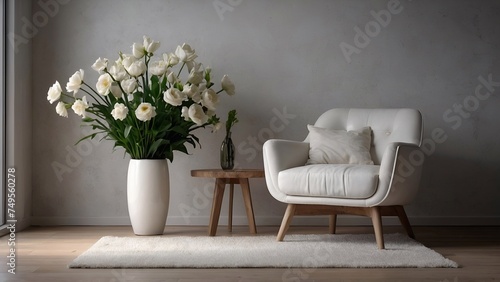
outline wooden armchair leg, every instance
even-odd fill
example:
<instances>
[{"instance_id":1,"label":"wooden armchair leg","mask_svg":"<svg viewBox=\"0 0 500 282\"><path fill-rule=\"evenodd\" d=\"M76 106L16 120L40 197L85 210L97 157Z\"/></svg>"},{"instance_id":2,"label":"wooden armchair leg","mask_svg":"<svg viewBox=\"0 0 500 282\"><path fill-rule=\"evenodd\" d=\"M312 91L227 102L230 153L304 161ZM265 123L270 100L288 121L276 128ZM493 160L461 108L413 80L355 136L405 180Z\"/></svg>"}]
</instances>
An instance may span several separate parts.
<instances>
[{"instance_id":1,"label":"wooden armchair leg","mask_svg":"<svg viewBox=\"0 0 500 282\"><path fill-rule=\"evenodd\" d=\"M336 223L337 215L335 214L331 214L329 217L329 233L331 234L335 234L336 232Z\"/></svg>"},{"instance_id":2,"label":"wooden armchair leg","mask_svg":"<svg viewBox=\"0 0 500 282\"><path fill-rule=\"evenodd\" d=\"M288 204L287 208L280 227L277 237L277 241L283 241L285 234L287 231L292 220L293 216L295 213L296 205L294 204Z\"/></svg>"},{"instance_id":3,"label":"wooden armchair leg","mask_svg":"<svg viewBox=\"0 0 500 282\"><path fill-rule=\"evenodd\" d=\"M372 207L370 208L369 209L369 216L371 217L377 243L379 249L383 249L385 248L384 243L383 233L381 217L380 208L378 207Z\"/></svg>"},{"instance_id":4,"label":"wooden armchair leg","mask_svg":"<svg viewBox=\"0 0 500 282\"><path fill-rule=\"evenodd\" d=\"M394 207L397 213L397 215L402 225L410 238L415 239L415 235L414 234L411 226L403 206L396 206Z\"/></svg>"}]
</instances>

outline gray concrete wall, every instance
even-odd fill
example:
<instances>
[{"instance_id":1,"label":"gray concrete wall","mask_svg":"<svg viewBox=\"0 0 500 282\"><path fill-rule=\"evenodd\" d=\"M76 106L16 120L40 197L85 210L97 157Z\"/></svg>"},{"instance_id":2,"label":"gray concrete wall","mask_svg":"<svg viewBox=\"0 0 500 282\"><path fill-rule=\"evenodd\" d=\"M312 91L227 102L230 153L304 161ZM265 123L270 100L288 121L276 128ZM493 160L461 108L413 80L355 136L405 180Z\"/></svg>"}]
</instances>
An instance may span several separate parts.
<instances>
[{"instance_id":1,"label":"gray concrete wall","mask_svg":"<svg viewBox=\"0 0 500 282\"><path fill-rule=\"evenodd\" d=\"M238 150L237 161L240 167L262 167L261 144L268 138L302 140L307 134L306 125L314 122L322 112L334 107L407 107L419 109L424 116L427 160L417 200L406 209L414 224L500 224L500 173L499 120L500 98L500 1L319 1L259 1L251 0L177 1L59 0L57 7L47 8L34 0L32 20L40 23L33 40L33 223L38 224L127 224L126 179L128 160L120 149L113 153L111 142L86 143L75 147L74 142L83 136L79 118L71 113L68 119L58 117L46 98L47 89L58 79L63 86L76 70L85 68L87 83L94 85L98 76L90 67L98 57L115 59L118 51L129 52L133 42L142 42L142 36L147 35L163 44L157 53L172 52L177 45L187 42L197 50L200 62L211 66L216 77L229 74L237 86L237 96L222 98L217 114L224 116L229 109L237 108L240 121L234 129L233 138ZM208 224L213 180L190 178L190 169L218 167L218 151L224 132L212 134L209 130L198 130L202 148L190 149L191 155L176 154L171 167L171 204L167 223L172 224ZM263 180L250 180L257 224L279 224L285 207L270 196ZM235 197L235 224L247 224L238 188ZM446 136L445 142L436 143L432 132L441 129ZM298 219L296 223L327 223L324 219ZM67 169L58 177L53 165L64 165ZM359 223L358 219L344 218L343 224ZM44 12L48 19L42 22Z\"/></svg>"},{"instance_id":2,"label":"gray concrete wall","mask_svg":"<svg viewBox=\"0 0 500 282\"><path fill-rule=\"evenodd\" d=\"M6 168L15 168L15 208L16 230L20 230L30 226L32 210L32 169L33 165L32 128L33 111L32 106L32 39L23 40L16 36L22 33L23 23L22 18L30 17L32 4L30 1L20 0L22 1L7 1L7 29L6 80Z\"/></svg>"}]
</instances>

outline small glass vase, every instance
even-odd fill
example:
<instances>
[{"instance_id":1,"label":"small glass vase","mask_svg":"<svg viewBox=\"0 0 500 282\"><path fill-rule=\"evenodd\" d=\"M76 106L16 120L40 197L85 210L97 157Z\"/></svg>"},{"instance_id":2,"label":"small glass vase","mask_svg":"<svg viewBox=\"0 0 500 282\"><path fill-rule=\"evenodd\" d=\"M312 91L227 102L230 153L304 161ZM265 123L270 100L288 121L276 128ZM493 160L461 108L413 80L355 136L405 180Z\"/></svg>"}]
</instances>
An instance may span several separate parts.
<instances>
[{"instance_id":1,"label":"small glass vase","mask_svg":"<svg viewBox=\"0 0 500 282\"><path fill-rule=\"evenodd\" d=\"M235 151L235 147L232 141L231 136L231 132L228 132L223 142L222 143L220 151L220 160L221 168L224 170L229 170L233 169L234 165Z\"/></svg>"}]
</instances>

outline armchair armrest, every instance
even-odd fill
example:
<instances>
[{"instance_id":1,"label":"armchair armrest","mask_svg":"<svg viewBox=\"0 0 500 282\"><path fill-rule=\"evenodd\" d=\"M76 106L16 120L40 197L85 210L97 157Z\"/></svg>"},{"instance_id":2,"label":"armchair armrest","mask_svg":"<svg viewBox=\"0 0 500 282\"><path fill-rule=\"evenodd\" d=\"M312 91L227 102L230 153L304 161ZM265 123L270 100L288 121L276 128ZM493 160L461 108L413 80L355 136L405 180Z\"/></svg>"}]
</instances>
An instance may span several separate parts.
<instances>
[{"instance_id":1,"label":"armchair armrest","mask_svg":"<svg viewBox=\"0 0 500 282\"><path fill-rule=\"evenodd\" d=\"M286 195L278 190L278 175L280 171L291 168L305 165L309 155L309 143L294 141L273 139L265 142L263 146L263 157L266 183L269 191L273 197L280 201L284 201Z\"/></svg>"},{"instance_id":2,"label":"armchair armrest","mask_svg":"<svg viewBox=\"0 0 500 282\"><path fill-rule=\"evenodd\" d=\"M418 146L414 144L402 143L397 142L388 144L381 161L379 176L379 184L377 194L381 193L382 199L377 205L403 205L409 203L413 199L416 194L418 189L425 155L423 153Z\"/></svg>"}]
</instances>

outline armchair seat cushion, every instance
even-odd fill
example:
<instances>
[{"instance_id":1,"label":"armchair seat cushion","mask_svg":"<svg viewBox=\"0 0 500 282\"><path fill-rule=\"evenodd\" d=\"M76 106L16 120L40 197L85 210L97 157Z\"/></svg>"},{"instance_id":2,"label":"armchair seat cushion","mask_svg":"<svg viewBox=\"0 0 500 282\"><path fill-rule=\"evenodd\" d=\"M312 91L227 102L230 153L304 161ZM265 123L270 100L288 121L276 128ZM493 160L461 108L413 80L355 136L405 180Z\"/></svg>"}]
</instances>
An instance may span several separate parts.
<instances>
[{"instance_id":1,"label":"armchair seat cushion","mask_svg":"<svg viewBox=\"0 0 500 282\"><path fill-rule=\"evenodd\" d=\"M285 195L320 197L341 198L364 199L371 197L376 191L378 184L380 165L332 164L316 164L291 168L279 172L278 177L278 187Z\"/></svg>"}]
</instances>

